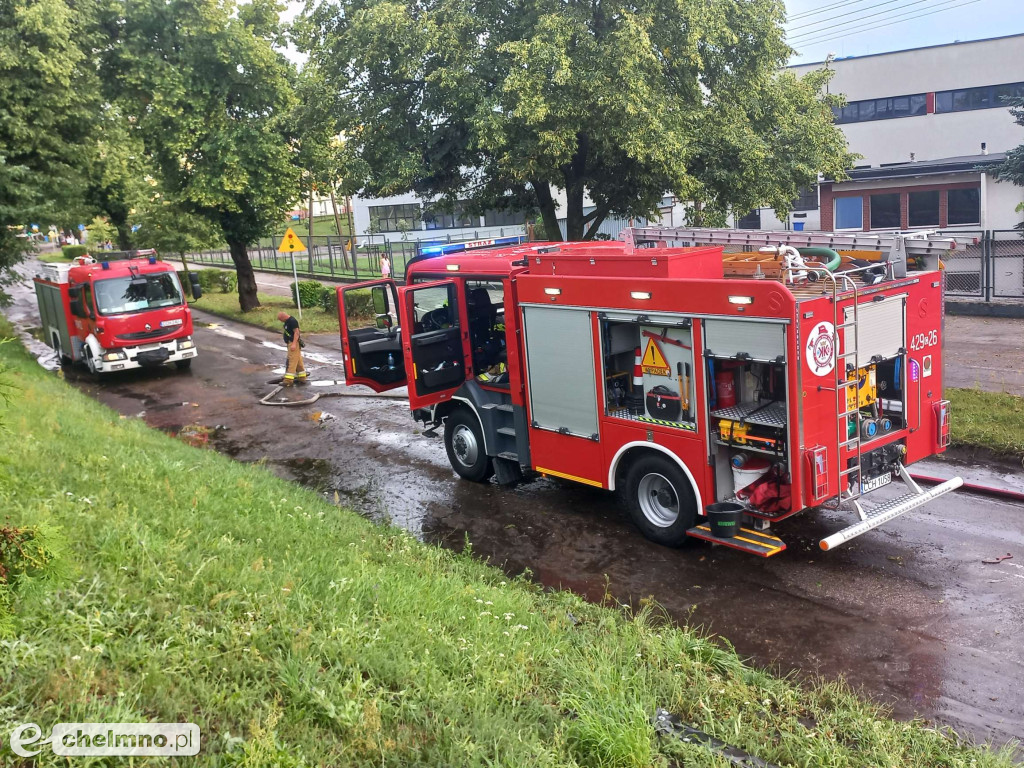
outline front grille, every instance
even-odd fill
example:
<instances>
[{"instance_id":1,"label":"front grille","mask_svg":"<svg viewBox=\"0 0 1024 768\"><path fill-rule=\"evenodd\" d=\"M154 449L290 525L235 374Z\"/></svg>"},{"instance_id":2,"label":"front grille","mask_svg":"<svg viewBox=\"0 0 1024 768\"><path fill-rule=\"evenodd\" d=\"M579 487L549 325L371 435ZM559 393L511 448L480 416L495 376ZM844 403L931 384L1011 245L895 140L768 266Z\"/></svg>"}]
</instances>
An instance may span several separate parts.
<instances>
[{"instance_id":1,"label":"front grille","mask_svg":"<svg viewBox=\"0 0 1024 768\"><path fill-rule=\"evenodd\" d=\"M168 335L178 330L181 326L173 328L161 328L149 331L115 335L118 340L131 341L138 341L154 339Z\"/></svg>"}]
</instances>

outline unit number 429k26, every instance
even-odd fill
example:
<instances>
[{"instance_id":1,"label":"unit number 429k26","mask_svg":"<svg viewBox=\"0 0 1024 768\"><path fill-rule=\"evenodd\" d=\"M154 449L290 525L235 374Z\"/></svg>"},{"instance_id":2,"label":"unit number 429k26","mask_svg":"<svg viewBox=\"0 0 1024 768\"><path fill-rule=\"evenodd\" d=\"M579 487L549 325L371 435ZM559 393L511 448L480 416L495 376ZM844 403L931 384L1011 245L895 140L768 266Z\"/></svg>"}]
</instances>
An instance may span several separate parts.
<instances>
[{"instance_id":1,"label":"unit number 429k26","mask_svg":"<svg viewBox=\"0 0 1024 768\"><path fill-rule=\"evenodd\" d=\"M915 334L912 338L910 344L911 350L918 351L937 344L938 338L937 330L930 331L932 332Z\"/></svg>"}]
</instances>

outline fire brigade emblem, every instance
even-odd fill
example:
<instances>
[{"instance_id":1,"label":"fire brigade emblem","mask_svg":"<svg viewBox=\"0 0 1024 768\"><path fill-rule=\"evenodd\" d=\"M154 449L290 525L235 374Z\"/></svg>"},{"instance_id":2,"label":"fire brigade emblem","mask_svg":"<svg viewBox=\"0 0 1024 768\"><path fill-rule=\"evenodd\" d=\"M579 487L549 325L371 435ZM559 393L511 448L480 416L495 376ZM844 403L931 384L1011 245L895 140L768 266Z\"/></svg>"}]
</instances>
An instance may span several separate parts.
<instances>
[{"instance_id":1,"label":"fire brigade emblem","mask_svg":"<svg viewBox=\"0 0 1024 768\"><path fill-rule=\"evenodd\" d=\"M816 376L824 376L834 371L836 360L836 336L833 324L826 322L816 324L808 339L805 353L807 365Z\"/></svg>"}]
</instances>

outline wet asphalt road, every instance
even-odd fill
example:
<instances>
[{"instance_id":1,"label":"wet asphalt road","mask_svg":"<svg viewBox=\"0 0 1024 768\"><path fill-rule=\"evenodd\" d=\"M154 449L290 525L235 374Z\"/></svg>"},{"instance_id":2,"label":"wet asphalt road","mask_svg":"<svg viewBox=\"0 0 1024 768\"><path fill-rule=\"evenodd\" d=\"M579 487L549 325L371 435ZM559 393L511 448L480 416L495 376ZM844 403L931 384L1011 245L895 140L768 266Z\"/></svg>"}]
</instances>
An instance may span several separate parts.
<instances>
[{"instance_id":1,"label":"wet asphalt road","mask_svg":"<svg viewBox=\"0 0 1024 768\"><path fill-rule=\"evenodd\" d=\"M981 741L1024 739L1024 648L1020 629L1024 620L1024 506L965 494L949 495L827 554L816 548L819 538L844 526L849 516L832 512L801 515L776 527L789 549L768 560L701 543L676 551L643 540L609 493L572 484L536 478L513 489L458 481L448 464L441 438L422 435L402 399L383 397L325 397L312 406L260 407L256 401L271 390L284 354L279 336L196 313L196 318L216 325L195 330L200 354L189 373L167 369L117 374L97 385L80 371L66 370L69 382L122 413L174 434L191 425L211 427L210 445L244 462L264 460L277 474L315 488L369 517L399 524L426 540L461 550L467 537L476 553L516 575L527 569L548 587L570 589L596 601L609 594L626 603L653 597L677 621L706 626L759 665L805 677L846 678L857 690L891 707L898 718L923 717ZM307 347L307 366L320 381L341 378L336 339L327 337ZM344 390L343 386L310 387L289 392L293 398ZM982 564L983 559L1010 552L1017 556L996 565ZM874 495L899 495L896 483Z\"/></svg>"}]
</instances>

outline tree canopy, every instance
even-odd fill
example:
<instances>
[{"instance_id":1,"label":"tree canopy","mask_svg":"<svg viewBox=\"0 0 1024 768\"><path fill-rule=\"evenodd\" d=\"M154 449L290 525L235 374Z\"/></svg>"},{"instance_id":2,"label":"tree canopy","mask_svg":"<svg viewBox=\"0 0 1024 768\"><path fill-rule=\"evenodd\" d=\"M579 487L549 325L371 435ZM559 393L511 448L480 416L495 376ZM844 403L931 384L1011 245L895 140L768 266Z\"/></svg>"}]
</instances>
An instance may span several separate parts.
<instances>
[{"instance_id":1,"label":"tree canopy","mask_svg":"<svg viewBox=\"0 0 1024 768\"><path fill-rule=\"evenodd\" d=\"M298 196L298 169L293 163L294 152L290 116L295 105L293 85L294 68L276 46L283 43L278 4L268 0L237 4L231 0L140 0L127 5L122 40L109 65L118 78L118 101L136 123L147 154L159 174L169 203L216 225L222 231L238 273L239 302L243 311L258 306L255 279L246 246L271 233L290 203Z\"/></svg>"},{"instance_id":2,"label":"tree canopy","mask_svg":"<svg viewBox=\"0 0 1024 768\"><path fill-rule=\"evenodd\" d=\"M47 224L66 221L70 213L77 215L84 211L82 192L95 145L91 132L100 103L96 66L87 53L97 31L97 9L90 1L67 3L60 0L0 0L0 275L23 255L28 244L11 229L37 222L43 230Z\"/></svg>"},{"instance_id":3,"label":"tree canopy","mask_svg":"<svg viewBox=\"0 0 1024 768\"><path fill-rule=\"evenodd\" d=\"M311 8L300 23L298 37L312 67L336 96L333 111L357 162L351 163L368 195L387 195L413 190L425 196L467 200L475 208L500 207L539 210L549 237L558 236L556 195L564 190L569 239L593 235L607 215L651 216L666 191L693 202L704 223L722 223L727 212L768 204L784 214L801 187L815 183L819 172L838 178L852 162L843 135L833 124L824 70L800 79L782 70L791 51L784 41L782 4L776 0L710 0L682 3L666 0L521 0L511 5L503 0L344 0Z\"/></svg>"}]
</instances>

